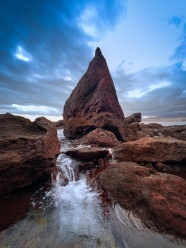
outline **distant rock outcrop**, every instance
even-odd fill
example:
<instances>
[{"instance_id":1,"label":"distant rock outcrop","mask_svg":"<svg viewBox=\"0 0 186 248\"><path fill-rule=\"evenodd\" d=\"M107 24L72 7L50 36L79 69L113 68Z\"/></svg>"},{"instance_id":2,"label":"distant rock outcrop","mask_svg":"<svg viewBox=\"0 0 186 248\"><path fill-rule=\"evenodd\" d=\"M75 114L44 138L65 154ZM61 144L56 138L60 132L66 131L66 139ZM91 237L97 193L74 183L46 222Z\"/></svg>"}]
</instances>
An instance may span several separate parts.
<instances>
[{"instance_id":1,"label":"distant rock outcrop","mask_svg":"<svg viewBox=\"0 0 186 248\"><path fill-rule=\"evenodd\" d=\"M130 124L136 122L140 123L141 121L141 113L140 112L138 113L134 113L131 115L125 118L125 122L128 124Z\"/></svg>"},{"instance_id":2,"label":"distant rock outcrop","mask_svg":"<svg viewBox=\"0 0 186 248\"><path fill-rule=\"evenodd\" d=\"M147 124L141 123L139 127L140 130L145 134L151 137L158 136L165 136L165 137L169 136L177 139L184 140L186 141L186 125L181 125L165 126L159 125L161 124L153 123Z\"/></svg>"},{"instance_id":3,"label":"distant rock outcrop","mask_svg":"<svg viewBox=\"0 0 186 248\"><path fill-rule=\"evenodd\" d=\"M64 121L62 120L61 120L54 122L54 123L57 129L62 129L64 126Z\"/></svg>"},{"instance_id":4,"label":"distant rock outcrop","mask_svg":"<svg viewBox=\"0 0 186 248\"><path fill-rule=\"evenodd\" d=\"M0 195L19 189L24 188L49 177L55 168L57 155L59 154L60 143L57 137L57 132L54 124L50 121L43 117L37 118L33 123L29 120L19 116L15 116L10 114L2 114L0 117Z\"/></svg>"},{"instance_id":5,"label":"distant rock outcrop","mask_svg":"<svg viewBox=\"0 0 186 248\"><path fill-rule=\"evenodd\" d=\"M91 131L97 128L101 128L110 131L114 133L118 140L125 140L125 124L124 115L122 110L119 104L115 89L107 64L105 59L102 54L100 49L98 47L96 50L94 59L90 63L88 69L72 92L70 96L66 102L64 108L63 116L64 120L64 135L69 138L74 139L79 138Z\"/></svg>"}]
</instances>

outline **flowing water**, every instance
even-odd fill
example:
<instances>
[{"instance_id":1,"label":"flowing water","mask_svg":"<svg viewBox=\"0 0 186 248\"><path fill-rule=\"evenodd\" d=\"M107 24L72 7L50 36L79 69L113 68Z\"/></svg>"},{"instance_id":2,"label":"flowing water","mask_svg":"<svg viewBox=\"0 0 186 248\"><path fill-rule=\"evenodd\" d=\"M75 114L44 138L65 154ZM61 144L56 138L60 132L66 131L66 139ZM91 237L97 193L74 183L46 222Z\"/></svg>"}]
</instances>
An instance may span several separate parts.
<instances>
[{"instance_id":1,"label":"flowing water","mask_svg":"<svg viewBox=\"0 0 186 248\"><path fill-rule=\"evenodd\" d=\"M0 248L90 248L98 247L119 248L181 248L186 246L179 240L175 241L173 237L164 236L146 228L141 221L133 216L132 212L123 209L120 205L113 202L101 190L89 185L85 174L81 174L78 180L74 173L74 169L78 162L61 153L57 160L58 172L53 178L52 185L43 184L39 186L31 191L21 193L11 198L5 199L0 203L0 226L2 230L0 234ZM57 134L62 143L61 150L65 150L72 146L71 142L64 138L61 129ZM68 179L65 182L62 174Z\"/></svg>"}]
</instances>

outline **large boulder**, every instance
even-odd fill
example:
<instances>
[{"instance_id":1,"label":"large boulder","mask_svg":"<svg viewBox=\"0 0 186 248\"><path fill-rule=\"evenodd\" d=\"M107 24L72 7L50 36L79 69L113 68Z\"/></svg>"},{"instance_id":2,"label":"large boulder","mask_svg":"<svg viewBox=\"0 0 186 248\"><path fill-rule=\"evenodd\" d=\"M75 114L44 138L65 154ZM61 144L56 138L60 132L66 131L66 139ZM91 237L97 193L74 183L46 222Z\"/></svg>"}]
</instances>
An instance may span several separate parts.
<instances>
[{"instance_id":1,"label":"large boulder","mask_svg":"<svg viewBox=\"0 0 186 248\"><path fill-rule=\"evenodd\" d=\"M125 140L125 121L123 112L119 104L115 89L106 61L101 52L101 51L98 47L96 50L94 59L91 61L87 70L65 103L63 115L64 121L64 135L70 139L74 139L79 138L91 131L97 128L101 128L110 131L114 133L118 140Z\"/></svg>"},{"instance_id":2,"label":"large boulder","mask_svg":"<svg viewBox=\"0 0 186 248\"><path fill-rule=\"evenodd\" d=\"M57 137L57 132L54 124L50 121L43 117L37 118L33 123L29 120L19 116L15 116L10 114L2 114L0 117L0 195L19 189L29 186L33 184L49 177L55 168L57 155L59 155L60 143Z\"/></svg>"},{"instance_id":3,"label":"large boulder","mask_svg":"<svg viewBox=\"0 0 186 248\"><path fill-rule=\"evenodd\" d=\"M145 137L138 140L129 142L123 143L114 148L114 156L116 160L122 161L145 162L178 162L186 161L186 141L184 141L176 139L169 137L155 137L153 138L149 137Z\"/></svg>"},{"instance_id":4,"label":"large boulder","mask_svg":"<svg viewBox=\"0 0 186 248\"><path fill-rule=\"evenodd\" d=\"M98 128L90 132L84 136L83 137L80 141L83 144L88 144L92 146L105 147L114 147L120 144L116 137L112 132L106 130L100 129L102 128Z\"/></svg>"},{"instance_id":5,"label":"large boulder","mask_svg":"<svg viewBox=\"0 0 186 248\"><path fill-rule=\"evenodd\" d=\"M166 233L179 235L181 237L186 238L186 182L183 178L173 175L165 173L156 173L152 170L138 165L138 164L131 162L123 162L109 166L99 175L99 182L102 187L109 192L110 195L123 207L129 210L133 210L135 215L141 218L144 223L148 226L157 229Z\"/></svg>"}]
</instances>

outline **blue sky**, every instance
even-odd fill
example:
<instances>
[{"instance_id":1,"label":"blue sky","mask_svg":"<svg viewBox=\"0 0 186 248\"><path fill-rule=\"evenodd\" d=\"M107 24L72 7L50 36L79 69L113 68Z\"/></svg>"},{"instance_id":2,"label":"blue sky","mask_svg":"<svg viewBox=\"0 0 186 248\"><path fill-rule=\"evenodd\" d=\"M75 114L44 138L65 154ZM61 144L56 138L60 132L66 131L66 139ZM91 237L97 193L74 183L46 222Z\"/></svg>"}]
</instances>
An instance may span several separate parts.
<instances>
[{"instance_id":1,"label":"blue sky","mask_svg":"<svg viewBox=\"0 0 186 248\"><path fill-rule=\"evenodd\" d=\"M0 103L0 113L8 112L21 115L36 116L56 116L59 120L63 110L64 104L71 92L87 69L89 63L93 58L96 47L100 47L109 67L117 92L120 104L126 117L134 112L141 112L143 116L160 116L179 113L186 113L186 0L158 0L154 1L144 0L70 0L33 0L1 0L0 15L0 90L1 94Z\"/></svg>"}]
</instances>

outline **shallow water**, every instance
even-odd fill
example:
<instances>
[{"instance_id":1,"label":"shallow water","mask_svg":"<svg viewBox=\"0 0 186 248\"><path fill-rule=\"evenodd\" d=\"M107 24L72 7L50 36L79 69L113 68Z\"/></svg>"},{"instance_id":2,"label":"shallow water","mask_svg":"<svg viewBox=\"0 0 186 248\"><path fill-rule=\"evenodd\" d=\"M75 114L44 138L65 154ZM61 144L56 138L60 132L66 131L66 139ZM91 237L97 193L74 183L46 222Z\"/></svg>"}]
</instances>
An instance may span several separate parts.
<instances>
[{"instance_id":1,"label":"shallow water","mask_svg":"<svg viewBox=\"0 0 186 248\"><path fill-rule=\"evenodd\" d=\"M70 182L65 186L62 185L63 180L58 172L55 180L53 180L52 185L42 184L32 191L18 195L13 198L4 200L1 204L1 209L5 209L4 214L1 218L2 224L10 215L9 223L9 227L1 225L3 230L0 234L0 248L62 248L87 248L91 247L126 248L177 248L186 247L179 240L175 241L172 237L164 236L146 228L141 221L133 216L132 212L123 209L120 205L110 201L104 192L96 188L89 185L85 174L80 175L79 180L75 180L73 169L77 161L71 159L62 153L58 158L57 163ZM59 140L62 140L62 149L68 149L72 142L63 139L62 131L58 131ZM16 218L13 218L14 214Z\"/></svg>"}]
</instances>

